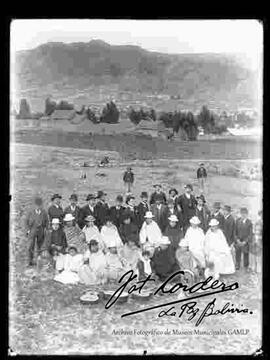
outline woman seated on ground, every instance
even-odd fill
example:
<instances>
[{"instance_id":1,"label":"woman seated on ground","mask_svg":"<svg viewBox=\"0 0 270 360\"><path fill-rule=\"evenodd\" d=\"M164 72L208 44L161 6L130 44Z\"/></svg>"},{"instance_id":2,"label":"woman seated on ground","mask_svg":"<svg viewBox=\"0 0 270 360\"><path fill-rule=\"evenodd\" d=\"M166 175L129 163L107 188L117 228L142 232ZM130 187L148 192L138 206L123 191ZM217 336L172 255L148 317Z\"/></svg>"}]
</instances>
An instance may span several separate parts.
<instances>
[{"instance_id":1,"label":"woman seated on ground","mask_svg":"<svg viewBox=\"0 0 270 360\"><path fill-rule=\"evenodd\" d=\"M168 237L174 250L176 250L178 247L180 241L183 237L183 233L179 225L179 221L176 215L170 215L168 219L169 221L169 223L165 230L164 235Z\"/></svg>"},{"instance_id":2,"label":"woman seated on ground","mask_svg":"<svg viewBox=\"0 0 270 360\"><path fill-rule=\"evenodd\" d=\"M105 269L106 273L106 282L118 282L118 281L123 274L127 271L125 267L125 262L118 253L116 241L112 239L107 241L107 245L106 245L108 250L106 254L105 253L106 267Z\"/></svg>"},{"instance_id":3,"label":"woman seated on ground","mask_svg":"<svg viewBox=\"0 0 270 360\"><path fill-rule=\"evenodd\" d=\"M119 233L123 243L125 244L127 243L129 238L132 237L135 239L136 239L136 243L138 246L139 242L139 233L138 226L133 222L131 222L131 215L127 212L125 212L122 219L123 223L120 226Z\"/></svg>"},{"instance_id":4,"label":"woman seated on ground","mask_svg":"<svg viewBox=\"0 0 270 360\"><path fill-rule=\"evenodd\" d=\"M122 241L119 235L117 228L113 223L111 218L108 215L105 220L105 225L102 226L101 230L101 234L102 246L104 247L104 251L107 252L108 252L108 245L109 243L114 242L117 249L120 249L123 245Z\"/></svg>"},{"instance_id":5,"label":"woman seated on ground","mask_svg":"<svg viewBox=\"0 0 270 360\"><path fill-rule=\"evenodd\" d=\"M68 253L64 255L62 254L58 256L57 255L55 270L56 270L56 274L54 278L54 280L60 282L64 284L75 284L79 282L80 280L79 275L78 277L78 272L80 268L83 264L83 256L82 254L78 254L77 248L74 246L70 246L68 249Z\"/></svg>"},{"instance_id":6,"label":"woman seated on ground","mask_svg":"<svg viewBox=\"0 0 270 360\"><path fill-rule=\"evenodd\" d=\"M89 248L83 256L84 261L84 265L82 265L78 272L79 277L81 283L88 285L97 285L105 283L105 273L106 261L104 253L99 249L99 244L97 240L93 239L89 241Z\"/></svg>"},{"instance_id":7,"label":"woman seated on ground","mask_svg":"<svg viewBox=\"0 0 270 360\"><path fill-rule=\"evenodd\" d=\"M222 231L218 226L219 224L218 220L212 218L209 224L210 227L206 234L205 239L204 249L206 257L206 263L210 264L213 272L217 275L214 276L218 279L220 274L226 275L227 274L232 274L235 272L235 268L230 248Z\"/></svg>"},{"instance_id":8,"label":"woman seated on ground","mask_svg":"<svg viewBox=\"0 0 270 360\"><path fill-rule=\"evenodd\" d=\"M95 224L95 220L94 216L90 215L84 219L86 224L83 228L82 231L85 235L85 240L88 245L89 245L90 241L94 239L99 243L99 246L100 250L103 250L103 245L101 236L100 232L98 228Z\"/></svg>"},{"instance_id":9,"label":"woman seated on ground","mask_svg":"<svg viewBox=\"0 0 270 360\"><path fill-rule=\"evenodd\" d=\"M78 253L84 253L87 249L87 245L85 239L85 235L79 227L74 221L75 219L73 215L71 214L66 214L63 220L64 222L64 230L66 237L68 246L72 245L76 246Z\"/></svg>"},{"instance_id":10,"label":"woman seated on ground","mask_svg":"<svg viewBox=\"0 0 270 360\"><path fill-rule=\"evenodd\" d=\"M153 219L154 217L151 211L147 211L144 217L146 219L145 220L141 228L139 235L141 248L150 252L150 256L152 256L156 247L159 246L159 243L162 237L162 234L160 229L158 225Z\"/></svg>"},{"instance_id":11,"label":"woman seated on ground","mask_svg":"<svg viewBox=\"0 0 270 360\"><path fill-rule=\"evenodd\" d=\"M171 244L168 238L169 237L163 236L160 240L159 245L155 250L153 256L151 260L151 267L155 275L162 281L166 280L172 274L180 269L179 265L176 259L174 249L169 245Z\"/></svg>"},{"instance_id":12,"label":"woman seated on ground","mask_svg":"<svg viewBox=\"0 0 270 360\"><path fill-rule=\"evenodd\" d=\"M205 266L205 259L204 246L205 236L203 230L199 227L200 223L200 221L198 217L195 216L190 219L190 226L187 230L185 236L185 238L188 244L189 249L195 259L196 259L198 267L201 269L202 273L203 273Z\"/></svg>"},{"instance_id":13,"label":"woman seated on ground","mask_svg":"<svg viewBox=\"0 0 270 360\"><path fill-rule=\"evenodd\" d=\"M137 240L136 234L135 236L131 236L127 239L127 243L119 250L119 254L125 263L125 267L126 271L131 270L136 271L138 261L141 253L139 248L137 246L138 238Z\"/></svg>"},{"instance_id":14,"label":"woman seated on ground","mask_svg":"<svg viewBox=\"0 0 270 360\"><path fill-rule=\"evenodd\" d=\"M46 241L46 246L45 246L48 251L52 256L56 256L59 253L64 254L66 250L67 246L67 243L66 236L63 230L60 226L60 220L57 218L53 218L52 221L52 228L46 232L46 238L45 243Z\"/></svg>"}]
</instances>

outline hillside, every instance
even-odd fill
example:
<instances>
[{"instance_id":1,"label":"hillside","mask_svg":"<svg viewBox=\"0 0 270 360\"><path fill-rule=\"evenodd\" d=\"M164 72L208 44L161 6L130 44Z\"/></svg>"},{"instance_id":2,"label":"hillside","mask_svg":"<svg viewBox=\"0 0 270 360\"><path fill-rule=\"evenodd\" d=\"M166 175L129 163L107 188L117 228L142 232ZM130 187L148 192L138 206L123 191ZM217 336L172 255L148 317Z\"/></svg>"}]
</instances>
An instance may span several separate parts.
<instances>
[{"instance_id":1,"label":"hillside","mask_svg":"<svg viewBox=\"0 0 270 360\"><path fill-rule=\"evenodd\" d=\"M30 50L21 51L16 54L15 67L18 86L16 95L29 97L34 100L48 93L56 93L60 96L71 97L79 91L83 95L87 94L90 102L92 100L90 94L94 86L96 95L99 88L107 89L107 93L117 97L120 92L144 93L178 95L188 104L194 102L219 104L224 102L229 104L233 107L240 104L247 107L253 107L256 101L253 89L257 87L257 74L243 65L236 57L230 55L214 54L189 54L171 55L147 51L137 46L112 46L100 40L93 40L87 43L47 43Z\"/></svg>"}]
</instances>

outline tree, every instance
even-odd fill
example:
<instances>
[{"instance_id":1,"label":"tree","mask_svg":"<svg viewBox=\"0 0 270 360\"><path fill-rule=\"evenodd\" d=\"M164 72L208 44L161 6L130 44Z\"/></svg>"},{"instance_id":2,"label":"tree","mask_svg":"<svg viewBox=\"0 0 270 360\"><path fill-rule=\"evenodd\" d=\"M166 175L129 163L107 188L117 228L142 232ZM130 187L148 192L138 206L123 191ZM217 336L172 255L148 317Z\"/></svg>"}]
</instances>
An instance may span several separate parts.
<instances>
[{"instance_id":1,"label":"tree","mask_svg":"<svg viewBox=\"0 0 270 360\"><path fill-rule=\"evenodd\" d=\"M211 130L213 119L212 115L209 109L204 105L201 110L198 116L198 121L199 125L203 128L205 133L207 133L211 132Z\"/></svg>"},{"instance_id":2,"label":"tree","mask_svg":"<svg viewBox=\"0 0 270 360\"><path fill-rule=\"evenodd\" d=\"M107 123L118 123L119 119L120 113L115 104L112 100L109 104L108 102L104 108L103 108L101 117L100 118L100 122Z\"/></svg>"},{"instance_id":3,"label":"tree","mask_svg":"<svg viewBox=\"0 0 270 360\"><path fill-rule=\"evenodd\" d=\"M45 116L49 116L55 111L56 107L56 102L51 100L49 96L47 99L46 97L45 104L45 110L44 112Z\"/></svg>"},{"instance_id":4,"label":"tree","mask_svg":"<svg viewBox=\"0 0 270 360\"><path fill-rule=\"evenodd\" d=\"M20 108L19 113L17 117L17 118L22 119L27 119L31 118L31 114L30 105L28 103L26 99L21 99L20 104Z\"/></svg>"},{"instance_id":5,"label":"tree","mask_svg":"<svg viewBox=\"0 0 270 360\"><path fill-rule=\"evenodd\" d=\"M139 110L138 112L136 111L131 107L128 113L128 117L133 124L138 125L142 119L140 115L140 114Z\"/></svg>"}]
</instances>

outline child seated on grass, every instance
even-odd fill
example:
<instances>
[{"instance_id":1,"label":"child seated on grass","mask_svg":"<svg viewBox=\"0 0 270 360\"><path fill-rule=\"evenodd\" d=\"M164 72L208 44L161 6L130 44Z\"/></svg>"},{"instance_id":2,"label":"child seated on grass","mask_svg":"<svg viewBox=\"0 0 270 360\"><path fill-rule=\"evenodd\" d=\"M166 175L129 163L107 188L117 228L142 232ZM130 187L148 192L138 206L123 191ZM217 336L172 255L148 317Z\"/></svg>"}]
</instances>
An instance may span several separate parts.
<instances>
[{"instance_id":1,"label":"child seated on grass","mask_svg":"<svg viewBox=\"0 0 270 360\"><path fill-rule=\"evenodd\" d=\"M89 241L89 249L84 253L83 257L84 263L79 269L78 273L81 283L88 285L97 285L105 283L105 273L106 259L104 254L100 248L97 240L93 239Z\"/></svg>"},{"instance_id":2,"label":"child seated on grass","mask_svg":"<svg viewBox=\"0 0 270 360\"><path fill-rule=\"evenodd\" d=\"M106 243L108 251L105 255L106 267L105 269L106 273L106 278L107 282L117 282L124 273L127 272L125 261L119 256L116 242L113 240L111 240Z\"/></svg>"},{"instance_id":3,"label":"child seated on grass","mask_svg":"<svg viewBox=\"0 0 270 360\"><path fill-rule=\"evenodd\" d=\"M54 278L54 280L60 282L64 284L75 284L79 282L80 280L79 275L78 277L78 272L80 268L83 264L83 258L82 254L78 254L77 249L75 246L70 246L68 249L68 253L64 255L65 254L58 253L58 255L56 255L56 265L55 263L56 274Z\"/></svg>"}]
</instances>

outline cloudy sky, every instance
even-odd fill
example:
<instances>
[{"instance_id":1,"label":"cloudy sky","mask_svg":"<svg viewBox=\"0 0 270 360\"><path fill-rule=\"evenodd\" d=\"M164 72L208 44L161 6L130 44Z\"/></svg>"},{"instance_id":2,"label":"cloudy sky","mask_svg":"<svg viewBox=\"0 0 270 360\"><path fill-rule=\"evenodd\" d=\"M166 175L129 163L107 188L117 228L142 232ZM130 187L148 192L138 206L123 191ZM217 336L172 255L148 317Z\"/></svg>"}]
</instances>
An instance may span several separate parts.
<instances>
[{"instance_id":1,"label":"cloudy sky","mask_svg":"<svg viewBox=\"0 0 270 360\"><path fill-rule=\"evenodd\" d=\"M110 44L117 45L129 44L138 45L148 50L169 53L202 53L206 52L223 53L243 53L247 58L254 59L262 49L263 35L262 25L257 20L143 20L45 20L14 20L11 24L11 51L30 49L49 41L70 43L71 42L87 42L93 39L102 39Z\"/></svg>"}]
</instances>

